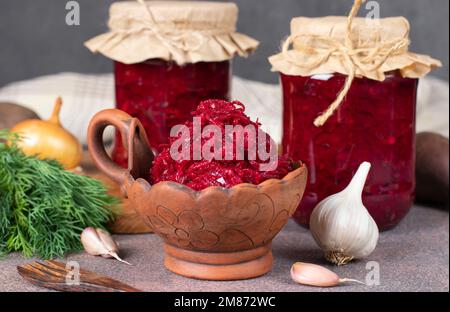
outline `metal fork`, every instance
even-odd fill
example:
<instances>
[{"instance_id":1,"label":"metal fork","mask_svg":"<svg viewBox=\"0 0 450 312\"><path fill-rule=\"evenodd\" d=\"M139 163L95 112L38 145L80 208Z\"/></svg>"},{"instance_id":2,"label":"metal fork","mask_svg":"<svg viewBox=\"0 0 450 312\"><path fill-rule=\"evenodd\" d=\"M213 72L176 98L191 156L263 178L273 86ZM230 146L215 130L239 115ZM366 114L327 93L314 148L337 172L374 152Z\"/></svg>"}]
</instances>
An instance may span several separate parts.
<instances>
[{"instance_id":1,"label":"metal fork","mask_svg":"<svg viewBox=\"0 0 450 312\"><path fill-rule=\"evenodd\" d=\"M71 270L67 269L65 264L54 260L49 260L42 262L34 262L25 265L17 266L18 273L26 280L37 286L59 291L68 292L140 292L142 291L106 276L82 269Z\"/></svg>"}]
</instances>

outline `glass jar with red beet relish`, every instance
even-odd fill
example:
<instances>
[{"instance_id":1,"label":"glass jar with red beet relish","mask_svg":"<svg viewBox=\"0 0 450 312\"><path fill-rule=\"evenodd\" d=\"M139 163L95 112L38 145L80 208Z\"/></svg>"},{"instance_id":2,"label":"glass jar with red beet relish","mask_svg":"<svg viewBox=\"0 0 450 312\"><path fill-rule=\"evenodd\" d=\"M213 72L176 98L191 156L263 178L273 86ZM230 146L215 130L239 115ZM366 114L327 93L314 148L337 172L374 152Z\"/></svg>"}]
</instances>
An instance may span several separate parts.
<instances>
[{"instance_id":1,"label":"glass jar with red beet relish","mask_svg":"<svg viewBox=\"0 0 450 312\"><path fill-rule=\"evenodd\" d=\"M325 198L341 191L346 187L362 162L369 161L372 165L363 193L363 202L381 230L392 228L408 213L414 200L415 184L415 124L417 79L429 72L431 68L439 66L439 62L428 57L408 52L408 41L409 25L404 18L381 19L375 24L367 24L367 20L360 18L351 19L350 26L346 17L312 18L295 18L291 25L292 35L284 46L283 52L270 58L273 68L280 72L283 92L283 152L295 159L301 159L308 165L309 179L304 198L293 216L299 224L308 226L311 213L317 204Z\"/></svg>"},{"instance_id":2,"label":"glass jar with red beet relish","mask_svg":"<svg viewBox=\"0 0 450 312\"><path fill-rule=\"evenodd\" d=\"M172 61L158 60L151 60L143 63L127 65L119 62L115 62L116 102L116 107L139 119L148 133L149 141L152 147L158 150L164 144L168 142L169 132L172 127L179 124L183 124L191 117L191 113L201 101L208 99L221 99L228 100L230 95L230 61L212 62L200 62L181 66ZM113 155L114 161L124 167L127 167L127 152L123 146L121 137L117 133Z\"/></svg>"},{"instance_id":3,"label":"glass jar with red beet relish","mask_svg":"<svg viewBox=\"0 0 450 312\"><path fill-rule=\"evenodd\" d=\"M415 116L417 79L405 78L394 75L387 76L382 82L365 78L355 78L346 99L322 127L316 127L313 122L319 114L327 109L336 97L345 82L346 77L340 74L306 77L281 74L284 108L283 151L295 159L302 159L308 165L309 181L304 197L294 216L301 224L308 225L311 212L321 200L344 189L362 162L367 161L373 165L364 189L363 202L380 228L385 229L394 226L405 216L411 207L414 199L415 177L414 173L415 163Z\"/></svg>"},{"instance_id":4,"label":"glass jar with red beet relish","mask_svg":"<svg viewBox=\"0 0 450 312\"><path fill-rule=\"evenodd\" d=\"M232 59L236 54L246 56L257 48L258 42L242 34L236 32L238 9L236 4L217 2L161 1L140 1L116 2L110 8L109 33L97 37L87 42L86 46L93 52L100 52L115 61L116 107L139 119L147 132L150 143L155 150L160 150L162 144L168 143L170 131L173 126L184 123L191 118L191 113L201 101L208 99L229 99L231 88L231 67ZM127 153L123 146L121 137L117 133L112 158L124 168L128 165Z\"/></svg>"}]
</instances>

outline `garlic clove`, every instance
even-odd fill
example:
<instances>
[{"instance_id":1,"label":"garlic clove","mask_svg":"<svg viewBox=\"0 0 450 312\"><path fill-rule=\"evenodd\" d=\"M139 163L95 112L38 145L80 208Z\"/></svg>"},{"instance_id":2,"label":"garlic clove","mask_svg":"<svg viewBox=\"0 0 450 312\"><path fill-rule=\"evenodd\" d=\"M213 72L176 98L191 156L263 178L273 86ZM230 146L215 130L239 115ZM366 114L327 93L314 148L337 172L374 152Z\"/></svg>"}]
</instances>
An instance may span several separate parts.
<instances>
[{"instance_id":1,"label":"garlic clove","mask_svg":"<svg viewBox=\"0 0 450 312\"><path fill-rule=\"evenodd\" d=\"M354 279L350 279L346 278L342 279L335 273L325 268L318 265L306 263L298 262L293 264L291 268L291 277L293 281L299 284L318 287L332 287L337 286L344 283L352 282L361 284L365 285L365 283Z\"/></svg>"},{"instance_id":2,"label":"garlic clove","mask_svg":"<svg viewBox=\"0 0 450 312\"><path fill-rule=\"evenodd\" d=\"M113 257L119 261L129 265L131 265L130 263L120 258L118 254L118 249L119 251L118 245L113 239L111 235L107 232L101 229L97 229L97 232L100 239L108 251L108 256Z\"/></svg>"},{"instance_id":3,"label":"garlic clove","mask_svg":"<svg viewBox=\"0 0 450 312\"><path fill-rule=\"evenodd\" d=\"M108 251L112 251L114 252L118 250L118 246L109 233L104 230L100 229L96 229L97 233L98 236L101 241L105 247Z\"/></svg>"},{"instance_id":4,"label":"garlic clove","mask_svg":"<svg viewBox=\"0 0 450 312\"><path fill-rule=\"evenodd\" d=\"M92 228L93 227L89 227L85 229L84 229L82 233L81 234L81 242L86 252L91 255L96 256L102 256L106 254L108 254L108 250L104 245L97 233L96 229Z\"/></svg>"},{"instance_id":5,"label":"garlic clove","mask_svg":"<svg viewBox=\"0 0 450 312\"><path fill-rule=\"evenodd\" d=\"M327 269L317 265L305 263L298 262L293 264L291 268L291 278L297 283L305 285L321 287L331 287L339 285L339 276L333 272Z\"/></svg>"},{"instance_id":6,"label":"garlic clove","mask_svg":"<svg viewBox=\"0 0 450 312\"><path fill-rule=\"evenodd\" d=\"M81 235L81 241L84 248L87 253L94 256L101 256L104 258L114 258L121 262L126 264L131 265L130 263L120 258L118 254L118 246L109 233L101 229L96 229L89 227L84 230Z\"/></svg>"},{"instance_id":7,"label":"garlic clove","mask_svg":"<svg viewBox=\"0 0 450 312\"><path fill-rule=\"evenodd\" d=\"M375 222L363 204L362 199L362 192L371 166L369 162L364 162L360 166L357 172L348 186L342 191L326 198L318 204L311 214L310 223L310 230L317 244L324 250L326 259L331 262L338 265L343 265L355 259L361 259L370 255L376 247L379 236L379 231Z\"/></svg>"}]
</instances>

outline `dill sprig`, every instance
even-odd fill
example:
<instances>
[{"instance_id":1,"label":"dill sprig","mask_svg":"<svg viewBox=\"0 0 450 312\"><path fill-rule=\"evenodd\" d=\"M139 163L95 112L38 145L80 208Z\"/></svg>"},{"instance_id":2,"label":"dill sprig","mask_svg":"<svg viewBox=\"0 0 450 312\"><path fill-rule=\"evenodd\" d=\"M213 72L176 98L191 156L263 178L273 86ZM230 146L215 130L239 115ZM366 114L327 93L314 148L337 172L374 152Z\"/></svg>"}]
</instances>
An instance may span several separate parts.
<instances>
[{"instance_id":1,"label":"dill sprig","mask_svg":"<svg viewBox=\"0 0 450 312\"><path fill-rule=\"evenodd\" d=\"M81 250L80 233L88 226L102 228L113 218L114 210L118 202L115 198L107 194L106 188L100 181L63 170L62 166L55 161L47 160L40 160L31 156L27 156L17 147L16 142L20 139L16 134L12 134L6 130L0 130L0 254L6 254L12 252L22 252L25 257L37 256L44 259L59 258L70 252Z\"/></svg>"}]
</instances>

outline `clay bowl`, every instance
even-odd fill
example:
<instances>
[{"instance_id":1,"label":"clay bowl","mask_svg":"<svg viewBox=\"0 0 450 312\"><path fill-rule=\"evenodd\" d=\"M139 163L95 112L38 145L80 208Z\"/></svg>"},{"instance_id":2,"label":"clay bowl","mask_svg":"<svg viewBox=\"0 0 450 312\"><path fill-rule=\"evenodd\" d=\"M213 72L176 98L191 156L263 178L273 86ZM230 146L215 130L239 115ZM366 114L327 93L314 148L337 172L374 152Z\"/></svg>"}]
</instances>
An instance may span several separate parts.
<instances>
[{"instance_id":1,"label":"clay bowl","mask_svg":"<svg viewBox=\"0 0 450 312\"><path fill-rule=\"evenodd\" d=\"M163 240L165 253L165 265L170 271L191 278L210 280L235 280L252 278L263 275L271 270L273 262L271 247L272 240L285 225L301 201L307 181L307 168L303 165L291 172L281 180L271 179L258 185L242 184L229 188L211 187L201 191L195 191L188 187L174 182L161 182L152 186L146 181L154 155L148 144L144 129L138 120L119 110L105 110L95 115L90 124L88 134L89 149L98 168L120 184L124 195L128 197L138 214ZM129 169L124 169L116 165L108 156L103 145L102 136L105 126L114 125L120 132L129 156Z\"/></svg>"}]
</instances>

